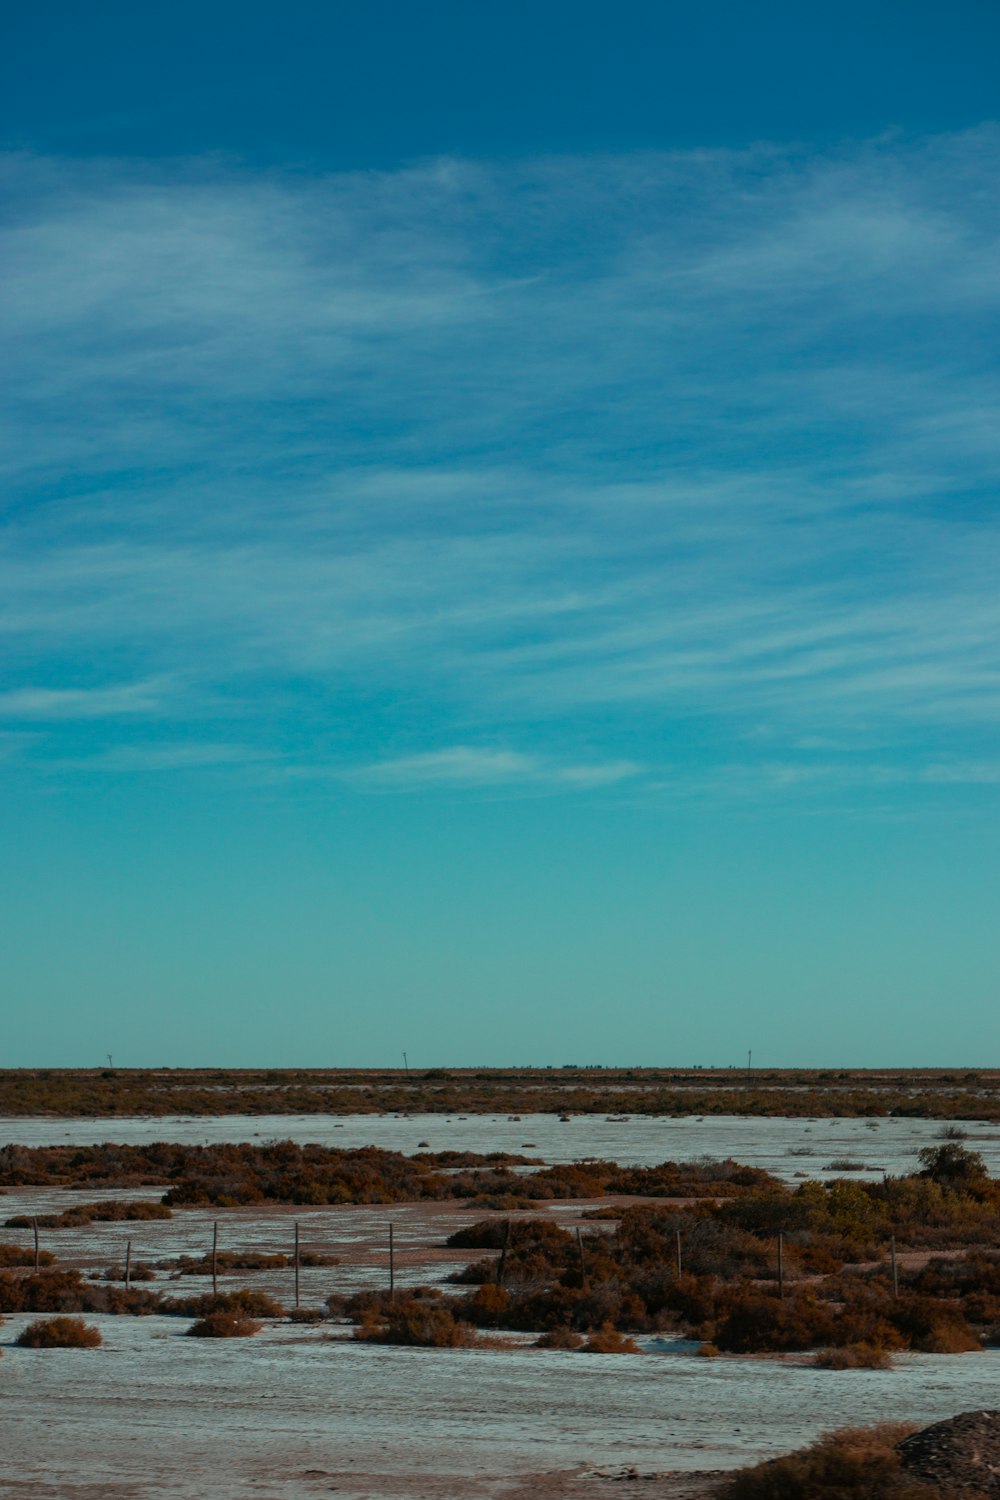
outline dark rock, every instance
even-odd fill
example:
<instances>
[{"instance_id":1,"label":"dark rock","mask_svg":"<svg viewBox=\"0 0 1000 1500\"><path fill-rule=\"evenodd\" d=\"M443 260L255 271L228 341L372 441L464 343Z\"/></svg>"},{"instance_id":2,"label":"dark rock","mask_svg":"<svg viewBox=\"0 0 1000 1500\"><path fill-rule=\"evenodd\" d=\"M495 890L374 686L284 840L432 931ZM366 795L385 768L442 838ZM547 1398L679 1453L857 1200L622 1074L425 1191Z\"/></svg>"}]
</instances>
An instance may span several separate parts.
<instances>
[{"instance_id":1,"label":"dark rock","mask_svg":"<svg viewBox=\"0 0 1000 1500\"><path fill-rule=\"evenodd\" d=\"M904 1470L913 1476L938 1487L943 1494L958 1500L975 1496L1000 1497L1000 1410L964 1412L917 1432L902 1441L898 1449Z\"/></svg>"}]
</instances>

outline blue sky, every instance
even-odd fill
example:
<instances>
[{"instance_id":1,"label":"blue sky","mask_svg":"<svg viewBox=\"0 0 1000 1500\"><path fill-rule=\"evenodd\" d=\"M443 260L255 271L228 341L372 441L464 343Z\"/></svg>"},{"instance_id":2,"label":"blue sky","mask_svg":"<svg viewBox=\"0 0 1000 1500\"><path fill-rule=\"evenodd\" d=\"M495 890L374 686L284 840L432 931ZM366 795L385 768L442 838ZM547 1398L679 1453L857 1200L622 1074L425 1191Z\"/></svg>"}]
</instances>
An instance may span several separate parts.
<instances>
[{"instance_id":1,"label":"blue sky","mask_svg":"<svg viewBox=\"0 0 1000 1500\"><path fill-rule=\"evenodd\" d=\"M540 5L173 5L169 13L39 3L15 15L0 91L4 523L0 547L4 1063L342 1063L614 1062L805 1063L982 1063L996 1059L998 964L995 930L1000 612L997 500L1000 125L993 69L1000 22L990 5L839 7L836 26L804 6Z\"/></svg>"}]
</instances>

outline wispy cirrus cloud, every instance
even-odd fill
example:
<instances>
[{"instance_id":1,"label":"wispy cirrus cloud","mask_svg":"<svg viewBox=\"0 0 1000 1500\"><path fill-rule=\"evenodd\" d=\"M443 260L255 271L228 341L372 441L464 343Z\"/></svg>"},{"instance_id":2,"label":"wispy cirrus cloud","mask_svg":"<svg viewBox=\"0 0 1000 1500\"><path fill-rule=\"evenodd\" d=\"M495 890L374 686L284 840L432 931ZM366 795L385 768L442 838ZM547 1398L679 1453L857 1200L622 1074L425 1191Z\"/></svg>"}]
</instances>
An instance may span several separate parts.
<instances>
[{"instance_id":1,"label":"wispy cirrus cloud","mask_svg":"<svg viewBox=\"0 0 1000 1500\"><path fill-rule=\"evenodd\" d=\"M81 688L23 687L0 692L0 718L36 722L112 718L124 715L147 715L157 712L162 707L164 683L156 681L147 681Z\"/></svg>"},{"instance_id":2,"label":"wispy cirrus cloud","mask_svg":"<svg viewBox=\"0 0 1000 1500\"><path fill-rule=\"evenodd\" d=\"M570 765L554 763L539 757L505 750L467 746L452 746L441 750L386 760L360 767L351 773L354 781L373 786L411 787L430 784L457 786L490 786L517 784L581 790L617 784L640 775L643 767L628 761Z\"/></svg>"},{"instance_id":3,"label":"wispy cirrus cloud","mask_svg":"<svg viewBox=\"0 0 1000 1500\"><path fill-rule=\"evenodd\" d=\"M443 161L385 175L258 176L206 162L147 169L8 159L3 316L7 330L6 529L0 545L0 635L20 674L0 705L7 721L47 722L54 757L126 754L130 714L158 714L166 742L227 745L219 723L239 713L266 754L291 767L324 764L367 785L509 784L608 786L635 779L612 768L670 763L675 778L758 761L784 746L787 783L816 781L808 738L837 744L876 774L887 756L906 780L922 766L987 762L1000 699L997 367L1000 132L918 141L884 140L825 157L771 149L490 165ZM185 692L115 700L116 688L68 689L83 671L105 683L183 680Z\"/></svg>"}]
</instances>

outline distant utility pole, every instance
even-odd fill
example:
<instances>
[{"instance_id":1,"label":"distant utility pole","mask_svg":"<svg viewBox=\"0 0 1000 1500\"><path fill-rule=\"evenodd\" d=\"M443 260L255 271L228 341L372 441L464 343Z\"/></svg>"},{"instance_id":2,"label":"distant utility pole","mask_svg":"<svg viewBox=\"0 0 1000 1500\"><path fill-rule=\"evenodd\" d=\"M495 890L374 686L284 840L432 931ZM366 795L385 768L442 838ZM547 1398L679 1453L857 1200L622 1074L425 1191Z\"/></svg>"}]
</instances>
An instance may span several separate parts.
<instances>
[{"instance_id":1,"label":"distant utility pole","mask_svg":"<svg viewBox=\"0 0 1000 1500\"><path fill-rule=\"evenodd\" d=\"M752 1051L748 1049L748 1059L747 1068L746 1085L748 1089L751 1085L751 1067Z\"/></svg>"},{"instance_id":2,"label":"distant utility pole","mask_svg":"<svg viewBox=\"0 0 1000 1500\"><path fill-rule=\"evenodd\" d=\"M113 1069L113 1061L112 1054L107 1054L109 1069Z\"/></svg>"},{"instance_id":3,"label":"distant utility pole","mask_svg":"<svg viewBox=\"0 0 1000 1500\"><path fill-rule=\"evenodd\" d=\"M403 1050L404 1068L408 1074L408 1064L407 1053Z\"/></svg>"}]
</instances>

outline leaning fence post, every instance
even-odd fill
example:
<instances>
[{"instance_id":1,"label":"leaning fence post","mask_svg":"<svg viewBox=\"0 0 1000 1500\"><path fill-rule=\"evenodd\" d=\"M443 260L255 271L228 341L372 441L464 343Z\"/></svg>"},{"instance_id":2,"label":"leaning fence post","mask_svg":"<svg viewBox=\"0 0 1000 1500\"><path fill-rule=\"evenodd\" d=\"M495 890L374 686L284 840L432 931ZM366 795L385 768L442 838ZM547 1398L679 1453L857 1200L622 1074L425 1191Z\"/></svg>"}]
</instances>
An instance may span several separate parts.
<instances>
[{"instance_id":1,"label":"leaning fence post","mask_svg":"<svg viewBox=\"0 0 1000 1500\"><path fill-rule=\"evenodd\" d=\"M212 1265L212 1276L213 1296L217 1296L217 1257L218 1235L218 1221L214 1221L213 1226Z\"/></svg>"},{"instance_id":2,"label":"leaning fence post","mask_svg":"<svg viewBox=\"0 0 1000 1500\"><path fill-rule=\"evenodd\" d=\"M125 1265L125 1269L124 1282L126 1291L130 1289L131 1275L131 1265L132 1243L130 1238L127 1242Z\"/></svg>"},{"instance_id":3,"label":"leaning fence post","mask_svg":"<svg viewBox=\"0 0 1000 1500\"><path fill-rule=\"evenodd\" d=\"M34 1271L38 1272L40 1265L40 1260L39 1237L37 1217L33 1217L32 1221L34 1241Z\"/></svg>"},{"instance_id":4,"label":"leaning fence post","mask_svg":"<svg viewBox=\"0 0 1000 1500\"><path fill-rule=\"evenodd\" d=\"M580 1258L581 1278L581 1286L584 1286L586 1281L586 1269L585 1252L581 1229L577 1225L576 1234Z\"/></svg>"}]
</instances>

